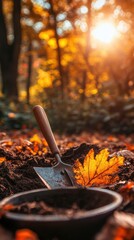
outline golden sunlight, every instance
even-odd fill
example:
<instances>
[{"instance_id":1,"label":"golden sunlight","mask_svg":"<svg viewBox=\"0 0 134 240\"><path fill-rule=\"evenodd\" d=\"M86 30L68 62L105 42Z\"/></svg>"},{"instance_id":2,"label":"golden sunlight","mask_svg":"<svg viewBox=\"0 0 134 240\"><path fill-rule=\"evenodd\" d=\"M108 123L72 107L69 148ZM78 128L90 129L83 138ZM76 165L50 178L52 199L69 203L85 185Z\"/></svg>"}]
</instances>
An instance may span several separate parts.
<instances>
[{"instance_id":1,"label":"golden sunlight","mask_svg":"<svg viewBox=\"0 0 134 240\"><path fill-rule=\"evenodd\" d=\"M115 26L110 22L101 22L100 24L93 28L92 33L93 38L102 42L103 43L109 44L110 43L117 37L118 33L118 32Z\"/></svg>"}]
</instances>

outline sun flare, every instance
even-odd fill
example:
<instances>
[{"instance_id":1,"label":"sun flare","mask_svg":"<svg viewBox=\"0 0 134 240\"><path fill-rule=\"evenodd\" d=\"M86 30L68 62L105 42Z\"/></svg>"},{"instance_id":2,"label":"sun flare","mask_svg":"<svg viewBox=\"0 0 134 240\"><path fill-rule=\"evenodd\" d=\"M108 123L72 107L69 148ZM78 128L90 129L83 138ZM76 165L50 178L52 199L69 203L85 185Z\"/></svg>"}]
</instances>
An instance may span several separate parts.
<instances>
[{"instance_id":1,"label":"sun flare","mask_svg":"<svg viewBox=\"0 0 134 240\"><path fill-rule=\"evenodd\" d=\"M115 27L112 23L108 22L103 22L101 23L95 27L94 28L92 31L92 35L94 39L101 41L103 43L109 44L110 43L116 38L118 33Z\"/></svg>"}]
</instances>

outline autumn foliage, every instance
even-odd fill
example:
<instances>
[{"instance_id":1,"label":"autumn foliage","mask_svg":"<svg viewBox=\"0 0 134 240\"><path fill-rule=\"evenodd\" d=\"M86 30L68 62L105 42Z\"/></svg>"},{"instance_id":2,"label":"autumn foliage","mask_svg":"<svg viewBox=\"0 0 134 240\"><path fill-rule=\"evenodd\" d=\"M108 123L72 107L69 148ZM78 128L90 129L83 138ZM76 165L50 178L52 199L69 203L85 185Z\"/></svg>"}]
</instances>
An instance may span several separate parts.
<instances>
[{"instance_id":1,"label":"autumn foliage","mask_svg":"<svg viewBox=\"0 0 134 240\"><path fill-rule=\"evenodd\" d=\"M95 156L94 150L92 149L91 149L86 156L84 160L83 164L77 159L74 166L74 170L75 176L77 183L83 186L99 185L104 184L111 184L118 180L117 172L120 165L121 166L123 164L124 160L125 159L121 156L117 156L110 158L109 157L109 153L107 149L104 149L102 150Z\"/></svg>"},{"instance_id":2,"label":"autumn foliage","mask_svg":"<svg viewBox=\"0 0 134 240\"><path fill-rule=\"evenodd\" d=\"M15 240L39 240L37 234L32 231L29 229L19 229L21 230L17 230L15 236Z\"/></svg>"},{"instance_id":3,"label":"autumn foliage","mask_svg":"<svg viewBox=\"0 0 134 240\"><path fill-rule=\"evenodd\" d=\"M133 37L134 33L133 22L133 1L103 1L95 0L87 1L73 0L69 1L17 0L0 0L0 14L1 18L0 25L1 32L0 39L0 62L1 74L0 103L0 128L25 128L34 124L31 115L31 105L40 104L45 108L47 108L55 129L65 130L72 133L92 129L105 129L109 131L119 132L121 131L129 133L133 130L134 90L134 73L133 66L134 44ZM113 29L117 33L111 38L111 42L106 42ZM103 31L100 32L95 39L94 34L101 25ZM104 28L108 23L110 28L108 33Z\"/></svg>"},{"instance_id":4,"label":"autumn foliage","mask_svg":"<svg viewBox=\"0 0 134 240\"><path fill-rule=\"evenodd\" d=\"M133 214L134 204L134 184L133 180L134 160L133 136L115 135L100 135L100 133L83 133L85 134L74 136L76 135L69 136L63 135L62 137L56 136L58 145L60 149L63 162L74 164L73 169L76 181L81 186L95 186L107 188L117 191L122 195L123 199L120 210L115 212L114 217L107 222L102 230L97 234L99 238L97 239L112 240L133 240L134 236L133 225L134 227L134 218ZM41 138L38 131L33 131L28 132L26 131L13 131L8 135L2 131L0 134L0 166L1 174L0 178L1 182L0 187L0 195L1 199L12 194L37 188L45 187L34 171L33 167L37 166L42 167L48 167L54 165L54 157L50 154L50 150L44 138ZM18 229L14 235L14 240L40 240L36 233L28 229ZM8 204L0 208L0 218L9 211L14 211L15 206ZM2 239L1 227L0 229L0 240ZM76 210L75 206L72 210Z\"/></svg>"}]
</instances>

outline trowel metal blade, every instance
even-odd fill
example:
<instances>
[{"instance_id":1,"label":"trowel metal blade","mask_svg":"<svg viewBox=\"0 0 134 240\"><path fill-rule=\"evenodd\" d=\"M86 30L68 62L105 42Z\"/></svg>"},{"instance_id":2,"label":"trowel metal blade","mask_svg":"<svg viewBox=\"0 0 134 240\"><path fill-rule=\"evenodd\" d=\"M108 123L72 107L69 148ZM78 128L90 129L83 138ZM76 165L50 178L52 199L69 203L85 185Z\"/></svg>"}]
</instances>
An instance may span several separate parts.
<instances>
[{"instance_id":1,"label":"trowel metal blade","mask_svg":"<svg viewBox=\"0 0 134 240\"><path fill-rule=\"evenodd\" d=\"M67 177L66 173L62 171L57 170L56 168L50 167L43 168L41 167L34 167L35 172L37 173L40 178L49 190L50 189L56 188L58 187L63 188L67 187L71 185L68 180Z\"/></svg>"}]
</instances>

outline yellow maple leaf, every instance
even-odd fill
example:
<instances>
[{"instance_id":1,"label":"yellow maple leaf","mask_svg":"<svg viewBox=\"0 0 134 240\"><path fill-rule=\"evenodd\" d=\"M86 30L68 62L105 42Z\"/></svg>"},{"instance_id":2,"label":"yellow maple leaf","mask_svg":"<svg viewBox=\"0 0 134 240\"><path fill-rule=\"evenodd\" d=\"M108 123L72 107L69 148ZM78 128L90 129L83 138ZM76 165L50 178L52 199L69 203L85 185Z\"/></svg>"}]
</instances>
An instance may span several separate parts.
<instances>
[{"instance_id":1,"label":"yellow maple leaf","mask_svg":"<svg viewBox=\"0 0 134 240\"><path fill-rule=\"evenodd\" d=\"M105 149L101 150L95 157L94 151L95 150L91 149L86 156L84 160L83 164L77 159L74 165L73 169L75 176L76 181L79 185L86 186L96 185L107 184L111 184L118 180L117 172L119 166L123 165L124 159L124 157L120 156L115 156L109 159L109 157L108 159L109 153L107 149Z\"/></svg>"}]
</instances>

